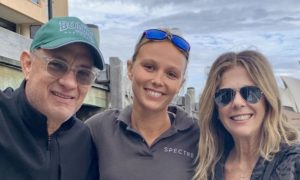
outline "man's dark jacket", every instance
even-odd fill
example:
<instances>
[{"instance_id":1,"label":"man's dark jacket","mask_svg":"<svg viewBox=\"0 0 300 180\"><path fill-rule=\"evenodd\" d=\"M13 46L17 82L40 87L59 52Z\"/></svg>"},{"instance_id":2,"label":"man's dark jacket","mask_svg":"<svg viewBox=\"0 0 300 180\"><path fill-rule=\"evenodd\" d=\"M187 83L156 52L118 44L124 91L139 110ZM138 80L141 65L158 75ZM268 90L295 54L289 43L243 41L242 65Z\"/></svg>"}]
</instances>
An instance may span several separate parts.
<instances>
[{"instance_id":1,"label":"man's dark jacket","mask_svg":"<svg viewBox=\"0 0 300 180\"><path fill-rule=\"evenodd\" d=\"M48 137L47 128L47 121L46 117L33 108L26 99L25 94L25 80L16 91L8 90L0 91L0 179L3 180L93 180L98 178L95 150L92 141L89 130L82 122L74 117L72 117L61 125L61 127L52 135Z\"/></svg>"}]
</instances>

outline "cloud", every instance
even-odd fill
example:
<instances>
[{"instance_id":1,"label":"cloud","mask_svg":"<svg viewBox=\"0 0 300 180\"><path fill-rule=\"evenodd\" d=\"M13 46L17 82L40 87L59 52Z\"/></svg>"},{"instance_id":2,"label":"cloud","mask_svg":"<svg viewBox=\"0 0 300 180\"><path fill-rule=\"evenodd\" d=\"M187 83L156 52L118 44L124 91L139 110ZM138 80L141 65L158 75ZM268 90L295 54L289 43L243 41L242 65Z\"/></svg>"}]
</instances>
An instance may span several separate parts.
<instances>
[{"instance_id":1,"label":"cloud","mask_svg":"<svg viewBox=\"0 0 300 180\"><path fill-rule=\"evenodd\" d=\"M124 61L131 58L133 52L134 46L143 30L148 28L165 27L173 27L180 28L184 36L191 43L190 63L188 68L187 81L186 86L194 86L199 93L205 83L206 77L205 71L220 54L229 51L240 51L246 49L258 50L265 54L271 63L276 75L287 74L299 78L300 61L300 3L296 0L254 0L250 1L232 0L160 0L149 0L145 1L135 0L91 0L87 1L81 0L69 0L69 14L80 17L86 22L98 25L100 30L100 46L107 62L110 57L118 57Z\"/></svg>"}]
</instances>

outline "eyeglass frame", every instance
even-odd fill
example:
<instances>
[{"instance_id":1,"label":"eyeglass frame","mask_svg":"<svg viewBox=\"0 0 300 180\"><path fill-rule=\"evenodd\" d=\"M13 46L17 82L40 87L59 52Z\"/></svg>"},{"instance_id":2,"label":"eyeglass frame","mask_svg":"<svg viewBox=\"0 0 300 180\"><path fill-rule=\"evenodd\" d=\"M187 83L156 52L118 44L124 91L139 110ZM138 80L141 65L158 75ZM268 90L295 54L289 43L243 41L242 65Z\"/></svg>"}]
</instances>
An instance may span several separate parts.
<instances>
[{"instance_id":1,"label":"eyeglass frame","mask_svg":"<svg viewBox=\"0 0 300 180\"><path fill-rule=\"evenodd\" d=\"M46 66L45 67L48 73L53 76L59 78L63 77L65 75L71 71L75 74L75 78L77 83L81 85L90 85L94 83L97 77L98 72L99 74L99 69L98 69L95 67L90 68L82 67L78 67L72 68L70 64L69 64L65 61L58 58L47 56L42 56L38 55L35 53L32 52L30 53L39 59L44 61ZM60 75L52 73L51 74L51 70L47 69L49 68L49 63L53 62L54 61L61 63L59 64L64 64L65 67L67 67L67 71ZM83 69L89 71L93 76L93 77L89 82L85 83L83 83L79 80L77 75L79 70L80 70Z\"/></svg>"}]
</instances>

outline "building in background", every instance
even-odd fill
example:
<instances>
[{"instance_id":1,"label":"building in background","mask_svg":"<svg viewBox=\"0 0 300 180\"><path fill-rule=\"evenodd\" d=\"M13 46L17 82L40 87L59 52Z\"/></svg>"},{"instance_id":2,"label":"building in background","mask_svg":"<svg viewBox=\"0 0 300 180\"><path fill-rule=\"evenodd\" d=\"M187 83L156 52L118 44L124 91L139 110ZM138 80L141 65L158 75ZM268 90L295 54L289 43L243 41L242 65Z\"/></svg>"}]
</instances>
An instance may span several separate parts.
<instances>
[{"instance_id":1,"label":"building in background","mask_svg":"<svg viewBox=\"0 0 300 180\"><path fill-rule=\"evenodd\" d=\"M284 86L284 88L280 88L280 92L282 103L283 106L285 110L285 114L286 114L290 122L297 127L300 132L300 90L299 92L300 86L300 79L298 79L291 77L285 76L281 76Z\"/></svg>"},{"instance_id":2,"label":"building in background","mask_svg":"<svg viewBox=\"0 0 300 180\"><path fill-rule=\"evenodd\" d=\"M68 0L52 0L52 13L53 17L63 16L67 16L68 14ZM48 0L48 4L49 4L49 0Z\"/></svg>"},{"instance_id":3,"label":"building in background","mask_svg":"<svg viewBox=\"0 0 300 180\"><path fill-rule=\"evenodd\" d=\"M68 0L0 0L0 27L7 29L11 31L29 38L32 38L39 27L53 17L60 16L64 16L68 15Z\"/></svg>"}]
</instances>

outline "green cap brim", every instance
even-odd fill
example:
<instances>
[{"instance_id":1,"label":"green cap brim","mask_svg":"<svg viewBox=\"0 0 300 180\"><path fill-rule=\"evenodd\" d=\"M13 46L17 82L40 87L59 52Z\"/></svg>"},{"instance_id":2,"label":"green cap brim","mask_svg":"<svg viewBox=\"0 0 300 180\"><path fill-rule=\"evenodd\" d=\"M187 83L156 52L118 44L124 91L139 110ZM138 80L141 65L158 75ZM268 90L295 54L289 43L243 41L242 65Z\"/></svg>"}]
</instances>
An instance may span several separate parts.
<instances>
[{"instance_id":1,"label":"green cap brim","mask_svg":"<svg viewBox=\"0 0 300 180\"><path fill-rule=\"evenodd\" d=\"M69 39L67 38L63 39L62 38L55 40L46 44L40 46L40 48L47 49L54 49L58 48L74 43L83 43L89 46L89 47L92 51L92 52L94 59L95 66L101 70L105 69L104 68L104 59L101 52L96 47L92 45L88 42L83 40L74 40L73 38Z\"/></svg>"}]
</instances>

